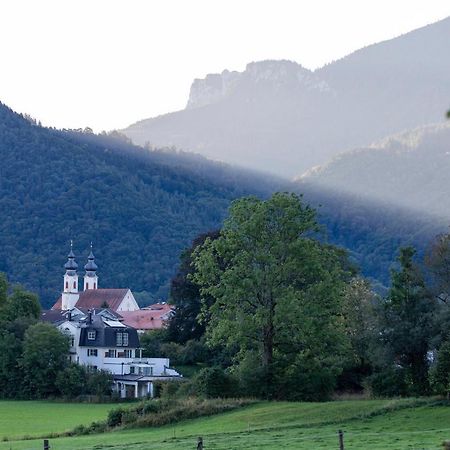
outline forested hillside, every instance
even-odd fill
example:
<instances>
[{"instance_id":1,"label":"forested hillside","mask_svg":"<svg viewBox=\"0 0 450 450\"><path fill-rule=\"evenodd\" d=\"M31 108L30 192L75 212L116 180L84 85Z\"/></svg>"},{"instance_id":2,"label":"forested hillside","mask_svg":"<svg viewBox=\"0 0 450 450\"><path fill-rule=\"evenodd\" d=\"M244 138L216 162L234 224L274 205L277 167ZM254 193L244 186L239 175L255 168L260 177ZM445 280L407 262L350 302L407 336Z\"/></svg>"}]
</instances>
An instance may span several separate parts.
<instances>
[{"instance_id":1,"label":"forested hillside","mask_svg":"<svg viewBox=\"0 0 450 450\"><path fill-rule=\"evenodd\" d=\"M348 248L353 259L375 283L386 286L389 279L389 269L400 245L413 244L422 252L430 239L447 227L447 222L395 206L388 206L381 199L369 200L361 193L341 192L328 186L306 182L294 185L267 176L209 161L201 156L166 150L149 150L133 146L122 135L96 135L89 131L61 131L43 128L0 105L0 270L7 273L12 282L19 282L39 294L44 305L49 306L61 291L63 268L70 239L74 239L74 247L81 270L87 257L90 240L94 242L94 249L99 267L100 287L131 287L141 302L149 302L167 295L169 281L175 272L180 253L199 234L220 226L232 199L251 194L265 196L277 190L294 190L301 193L319 210L319 218L324 227L324 238L331 242Z\"/></svg>"},{"instance_id":2,"label":"forested hillside","mask_svg":"<svg viewBox=\"0 0 450 450\"><path fill-rule=\"evenodd\" d=\"M70 239L74 239L74 248L80 268L85 264L90 240L93 244L99 267L99 284L104 287L129 287L139 294L137 298L147 302L166 295L169 278L173 275L180 251L199 233L219 226L232 199L248 194L265 195L277 188L279 181L208 162L202 158L170 152L151 152L135 148L125 141L113 136L96 136L89 132L60 131L42 128L0 104L0 271L6 272L13 282L19 282L39 294L42 302L47 306L53 302L61 290L63 269Z\"/></svg>"},{"instance_id":3,"label":"forested hillside","mask_svg":"<svg viewBox=\"0 0 450 450\"><path fill-rule=\"evenodd\" d=\"M307 173L298 180L300 191L309 192L315 203L322 203L323 220L327 223L331 240L351 249L356 259L367 274L387 284L388 276L387 269L399 244L412 244L423 253L430 238L438 233L447 232L450 224L450 181L448 175L450 168L450 126L446 124L423 127L389 137L368 147L341 154L330 162Z\"/></svg>"}]
</instances>

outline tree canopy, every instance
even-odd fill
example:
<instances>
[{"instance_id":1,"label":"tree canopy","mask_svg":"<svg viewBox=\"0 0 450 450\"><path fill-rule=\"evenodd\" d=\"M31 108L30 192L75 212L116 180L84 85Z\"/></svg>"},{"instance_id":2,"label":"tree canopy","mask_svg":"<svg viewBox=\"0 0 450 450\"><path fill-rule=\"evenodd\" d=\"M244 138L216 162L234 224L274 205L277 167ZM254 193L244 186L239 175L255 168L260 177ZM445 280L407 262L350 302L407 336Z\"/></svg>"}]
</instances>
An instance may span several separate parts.
<instances>
[{"instance_id":1,"label":"tree canopy","mask_svg":"<svg viewBox=\"0 0 450 450\"><path fill-rule=\"evenodd\" d=\"M208 239L195 251L193 280L199 285L202 296L211 296L215 302L203 311L208 317L207 334L209 343L235 349L235 371L245 373L247 368L255 364L257 369L251 375L259 380L258 385L249 380L250 391L267 396L315 398L334 385L335 378L340 372L349 347L342 320L342 296L351 272L344 251L322 243L315 238L318 228L315 211L303 203L300 197L294 194L277 193L265 201L252 197L234 201L219 237L214 240ZM316 386L306 384L302 393L302 377L317 381ZM291 390L294 383L297 389Z\"/></svg>"}]
</instances>

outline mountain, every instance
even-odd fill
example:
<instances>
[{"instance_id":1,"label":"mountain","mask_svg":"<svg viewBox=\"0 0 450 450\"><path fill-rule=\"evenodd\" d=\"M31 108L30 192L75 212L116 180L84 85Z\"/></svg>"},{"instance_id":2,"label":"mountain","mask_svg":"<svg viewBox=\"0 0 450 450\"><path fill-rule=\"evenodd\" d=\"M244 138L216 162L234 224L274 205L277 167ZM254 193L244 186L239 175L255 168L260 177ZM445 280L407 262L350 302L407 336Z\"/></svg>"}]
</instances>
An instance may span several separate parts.
<instances>
[{"instance_id":1,"label":"mountain","mask_svg":"<svg viewBox=\"0 0 450 450\"><path fill-rule=\"evenodd\" d=\"M427 217L435 221L446 221L450 224L450 123L422 127L386 138L366 148L356 149L337 156L325 165L314 168L299 178L301 189L312 189L322 191L332 191L370 202L375 202L407 210L418 216Z\"/></svg>"},{"instance_id":2,"label":"mountain","mask_svg":"<svg viewBox=\"0 0 450 450\"><path fill-rule=\"evenodd\" d=\"M318 208L320 221L323 225L324 239L347 248L364 275L370 277L381 288L389 283L389 269L400 245L413 244L422 252L435 234L446 229L447 222L397 205L389 205L380 197L366 198L355 179L355 190L345 191L321 182L321 174L327 174L324 179L344 180L357 166L342 173L332 163L293 184L280 179L209 161L201 156L166 150L147 150L133 145L118 133L97 135L87 130L58 130L43 128L0 104L0 271L6 272L13 282L19 282L39 294L44 307L52 304L60 293L69 240L73 239L81 273L92 240L99 267L99 287L131 287L142 305L167 296L169 281L175 271L180 253L200 233L219 227L232 200L250 194L265 197L277 190L290 190L304 193L306 201ZM441 173L435 184L441 183L445 193L445 147L439 147ZM364 158L354 160L351 154L340 157L352 164L366 165ZM352 153L364 155L366 151L381 155L382 149L367 149ZM407 155L415 151L408 148L401 153ZM385 169L382 165L377 176L382 177ZM436 127L436 133L445 131L446 127ZM422 161L429 150L424 147ZM386 157L392 158L391 151L386 151ZM396 166L400 172L402 162Z\"/></svg>"},{"instance_id":3,"label":"mountain","mask_svg":"<svg viewBox=\"0 0 450 450\"><path fill-rule=\"evenodd\" d=\"M320 211L322 222L326 225L330 241L348 248L365 274L386 285L389 281L387 268L391 265L400 245L413 245L418 249L420 257L424 254L430 241L436 234L447 232L450 221L450 124L439 124L421 127L386 138L367 147L343 153L335 157L328 163L310 170L297 180L297 190L305 193L308 200L314 204L322 204Z\"/></svg>"},{"instance_id":4,"label":"mountain","mask_svg":"<svg viewBox=\"0 0 450 450\"><path fill-rule=\"evenodd\" d=\"M450 18L441 21L390 40L369 46L312 72L291 61L266 61L250 63L243 72L224 71L193 82L187 106L184 110L140 121L122 131L137 144L149 143L155 146L171 146L201 153L207 157L288 176L297 175L316 165L323 164L331 157L343 151L368 144L393 133L442 120L450 102L450 84L447 77L450 72Z\"/></svg>"},{"instance_id":5,"label":"mountain","mask_svg":"<svg viewBox=\"0 0 450 450\"><path fill-rule=\"evenodd\" d=\"M90 132L54 130L40 127L0 103L0 270L7 273L12 282L19 282L40 295L42 303L47 306L53 303L61 291L63 270L70 238L74 240L74 247L81 273L86 260L90 241L93 241L99 269L99 287L131 287L143 303L166 297L170 278L174 274L180 253L200 233L219 227L232 200L243 195L253 194L264 197L279 188L281 181L208 161L198 156L166 151L149 151L136 147L117 135L95 135Z\"/></svg>"}]
</instances>

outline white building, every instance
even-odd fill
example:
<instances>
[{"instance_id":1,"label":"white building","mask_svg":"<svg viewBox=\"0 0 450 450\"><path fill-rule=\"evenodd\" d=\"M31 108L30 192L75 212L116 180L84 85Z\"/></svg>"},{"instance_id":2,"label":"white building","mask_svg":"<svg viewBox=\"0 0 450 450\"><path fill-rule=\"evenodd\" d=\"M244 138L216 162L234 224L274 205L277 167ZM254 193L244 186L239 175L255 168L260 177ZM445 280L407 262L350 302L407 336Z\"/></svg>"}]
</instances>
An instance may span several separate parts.
<instances>
[{"instance_id":1,"label":"white building","mask_svg":"<svg viewBox=\"0 0 450 450\"><path fill-rule=\"evenodd\" d=\"M95 262L95 258L91 248L87 264L84 266L85 270L85 274L83 278L83 290L79 290L78 275L77 271L78 265L75 260L72 245L68 256L68 260L65 265L64 285L62 294L53 306L51 310L59 310L66 311L75 308L88 308L93 309L108 308L116 312L130 311L138 311L139 307L130 289L99 289L98 276L96 272L98 268Z\"/></svg>"},{"instance_id":2,"label":"white building","mask_svg":"<svg viewBox=\"0 0 450 450\"><path fill-rule=\"evenodd\" d=\"M128 326L122 322L121 311L134 311L139 309L130 289L98 289L98 279L92 249L85 266L84 291L78 292L77 262L76 264L72 246L65 266L64 289L60 298L50 311L44 311L42 319L52 323L62 332L68 335L70 340L70 361L83 365L92 370L106 370L114 375L114 389L122 398L152 396L154 392L153 383L157 380L179 380L182 376L169 367L169 358L142 358L138 332L135 328Z\"/></svg>"}]
</instances>

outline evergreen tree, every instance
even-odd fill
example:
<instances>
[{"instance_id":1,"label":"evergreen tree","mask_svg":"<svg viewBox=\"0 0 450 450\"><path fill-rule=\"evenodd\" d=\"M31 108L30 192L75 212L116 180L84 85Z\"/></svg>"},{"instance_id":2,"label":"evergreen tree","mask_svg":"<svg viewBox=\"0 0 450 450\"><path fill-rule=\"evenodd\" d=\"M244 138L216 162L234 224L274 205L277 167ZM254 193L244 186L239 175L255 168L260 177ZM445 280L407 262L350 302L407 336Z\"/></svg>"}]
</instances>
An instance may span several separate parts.
<instances>
[{"instance_id":1,"label":"evergreen tree","mask_svg":"<svg viewBox=\"0 0 450 450\"><path fill-rule=\"evenodd\" d=\"M384 305L382 320L382 343L386 345L389 352L388 362L392 365L397 365L404 369L406 383L409 395L426 395L429 391L428 371L429 367L428 352L431 346L431 342L435 334L435 319L436 303L427 290L423 276L420 270L413 260L416 251L411 247L401 248L399 259L400 269L392 272L392 286Z\"/></svg>"},{"instance_id":2,"label":"evergreen tree","mask_svg":"<svg viewBox=\"0 0 450 450\"><path fill-rule=\"evenodd\" d=\"M171 282L170 295L170 303L175 306L175 315L169 320L168 335L168 339L182 344L192 339L200 339L203 335L205 331L205 321L200 321L199 317L201 310L202 303L199 286L192 281L191 276L194 271L192 263L194 250L204 243L207 238L213 240L219 237L219 231L212 231L212 232L201 234L194 240L191 246L182 253L178 270Z\"/></svg>"}]
</instances>

